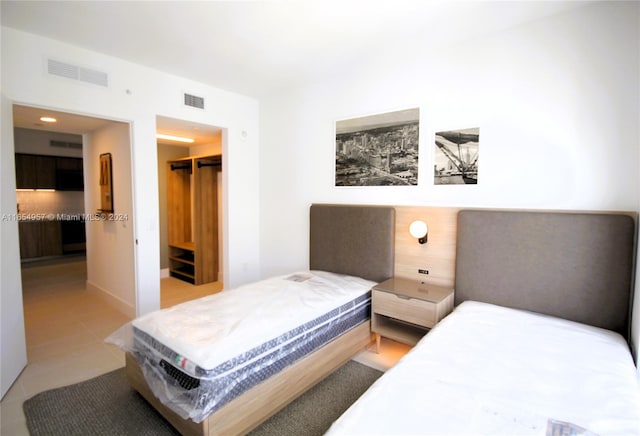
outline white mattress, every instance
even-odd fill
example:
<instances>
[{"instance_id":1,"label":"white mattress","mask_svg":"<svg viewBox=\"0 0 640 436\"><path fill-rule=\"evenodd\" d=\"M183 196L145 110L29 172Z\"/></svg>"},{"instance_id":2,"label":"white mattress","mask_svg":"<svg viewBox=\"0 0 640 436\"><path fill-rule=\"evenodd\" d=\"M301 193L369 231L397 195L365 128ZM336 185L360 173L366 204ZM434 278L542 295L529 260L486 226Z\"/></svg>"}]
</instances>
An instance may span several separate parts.
<instances>
[{"instance_id":1,"label":"white mattress","mask_svg":"<svg viewBox=\"0 0 640 436\"><path fill-rule=\"evenodd\" d=\"M445 434L472 435L524 435L559 434L640 435L640 390L633 361L625 340L616 333L559 319L477 302L464 302L426 336L395 366L376 382L331 428L328 434L367 435L441 435Z\"/></svg>"},{"instance_id":2,"label":"white mattress","mask_svg":"<svg viewBox=\"0 0 640 436\"><path fill-rule=\"evenodd\" d=\"M328 312L368 292L375 283L361 278L320 271L312 271L274 277L185 303L140 317L132 322L134 328L143 331L160 343L171 349L181 357L180 366L188 373L195 375L194 368L210 369Z\"/></svg>"}]
</instances>

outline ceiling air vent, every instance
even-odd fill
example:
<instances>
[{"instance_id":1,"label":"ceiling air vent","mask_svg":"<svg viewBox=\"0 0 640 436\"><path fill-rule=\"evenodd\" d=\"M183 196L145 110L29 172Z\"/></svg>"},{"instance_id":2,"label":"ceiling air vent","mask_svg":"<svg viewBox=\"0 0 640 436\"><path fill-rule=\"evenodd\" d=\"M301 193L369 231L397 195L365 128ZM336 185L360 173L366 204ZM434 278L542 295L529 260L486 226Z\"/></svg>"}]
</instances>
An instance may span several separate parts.
<instances>
[{"instance_id":1,"label":"ceiling air vent","mask_svg":"<svg viewBox=\"0 0 640 436\"><path fill-rule=\"evenodd\" d=\"M185 93L184 96L184 104L187 106L193 107L201 109L204 109L204 98L189 94Z\"/></svg>"},{"instance_id":2,"label":"ceiling air vent","mask_svg":"<svg viewBox=\"0 0 640 436\"><path fill-rule=\"evenodd\" d=\"M62 62L51 59L48 59L48 73L54 75L93 84L96 85L106 87L108 86L108 77L107 73Z\"/></svg>"},{"instance_id":3,"label":"ceiling air vent","mask_svg":"<svg viewBox=\"0 0 640 436\"><path fill-rule=\"evenodd\" d=\"M76 149L82 149L82 143L75 143L62 141L52 140L50 142L50 146L53 147L63 148Z\"/></svg>"}]
</instances>

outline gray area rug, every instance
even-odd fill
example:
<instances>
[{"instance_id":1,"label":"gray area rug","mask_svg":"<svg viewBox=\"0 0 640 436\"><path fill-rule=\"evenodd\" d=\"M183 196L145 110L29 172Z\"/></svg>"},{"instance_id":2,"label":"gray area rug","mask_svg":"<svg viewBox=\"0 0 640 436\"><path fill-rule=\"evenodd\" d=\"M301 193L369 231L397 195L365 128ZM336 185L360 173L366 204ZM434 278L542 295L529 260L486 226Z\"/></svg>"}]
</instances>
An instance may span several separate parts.
<instances>
[{"instance_id":1,"label":"gray area rug","mask_svg":"<svg viewBox=\"0 0 640 436\"><path fill-rule=\"evenodd\" d=\"M157 436L178 434L126 381L124 367L90 380L73 385L43 392L26 401L23 406L29 431L32 436L79 435L103 435L107 436L126 435L149 435ZM383 373L354 361L350 361L252 432L251 436L286 435L322 435L339 416Z\"/></svg>"}]
</instances>

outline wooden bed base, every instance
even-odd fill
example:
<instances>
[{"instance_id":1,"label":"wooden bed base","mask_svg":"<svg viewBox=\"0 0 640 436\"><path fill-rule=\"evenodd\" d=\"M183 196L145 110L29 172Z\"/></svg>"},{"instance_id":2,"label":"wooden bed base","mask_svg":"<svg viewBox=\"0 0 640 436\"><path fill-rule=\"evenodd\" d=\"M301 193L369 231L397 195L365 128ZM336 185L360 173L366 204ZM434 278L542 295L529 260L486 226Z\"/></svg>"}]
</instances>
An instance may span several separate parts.
<instances>
[{"instance_id":1,"label":"wooden bed base","mask_svg":"<svg viewBox=\"0 0 640 436\"><path fill-rule=\"evenodd\" d=\"M145 380L140 367L135 359L130 353L126 353L126 372L129 383L183 435L234 435L245 434L259 425L349 360L371 342L370 322L365 322L337 338L321 348L241 395L210 415L202 423L196 423L189 419L182 418L159 401L148 386Z\"/></svg>"}]
</instances>

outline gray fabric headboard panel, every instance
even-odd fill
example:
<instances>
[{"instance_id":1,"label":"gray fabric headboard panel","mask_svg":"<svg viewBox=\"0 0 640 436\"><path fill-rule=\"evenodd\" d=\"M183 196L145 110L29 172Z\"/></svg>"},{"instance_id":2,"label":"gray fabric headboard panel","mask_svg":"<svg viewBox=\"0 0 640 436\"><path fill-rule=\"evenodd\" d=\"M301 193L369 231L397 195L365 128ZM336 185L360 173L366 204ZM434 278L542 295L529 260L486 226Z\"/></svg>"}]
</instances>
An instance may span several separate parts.
<instances>
[{"instance_id":1,"label":"gray fabric headboard panel","mask_svg":"<svg viewBox=\"0 0 640 436\"><path fill-rule=\"evenodd\" d=\"M542 313L617 331L627 337L633 269L635 224L632 217L620 214L464 210L459 212L456 261L455 292L456 305L465 300L475 300Z\"/></svg>"},{"instance_id":2,"label":"gray fabric headboard panel","mask_svg":"<svg viewBox=\"0 0 640 436\"><path fill-rule=\"evenodd\" d=\"M393 276L394 266L395 212L394 207L374 206L328 205L313 204L310 209L310 269L328 271L357 276L378 282L383 281Z\"/></svg>"}]
</instances>

